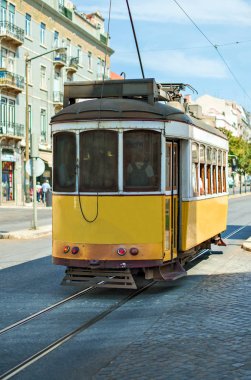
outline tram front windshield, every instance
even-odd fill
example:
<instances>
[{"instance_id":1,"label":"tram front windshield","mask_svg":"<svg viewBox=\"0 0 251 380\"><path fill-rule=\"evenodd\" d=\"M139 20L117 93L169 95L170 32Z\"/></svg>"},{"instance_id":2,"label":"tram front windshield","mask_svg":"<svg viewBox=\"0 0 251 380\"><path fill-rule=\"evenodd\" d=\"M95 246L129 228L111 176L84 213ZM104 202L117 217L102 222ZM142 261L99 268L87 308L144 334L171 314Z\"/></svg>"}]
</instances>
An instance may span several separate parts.
<instances>
[{"instance_id":1,"label":"tram front windshield","mask_svg":"<svg viewBox=\"0 0 251 380\"><path fill-rule=\"evenodd\" d=\"M160 154L161 142L160 133L152 131L127 131L123 133L123 164L119 166L118 154L122 154L122 152L118 152L118 135L117 131L97 130L84 131L79 134L79 144L76 143L76 135L71 132L65 132L54 134L54 171L53 190L59 192L74 192L77 190L80 192L118 192L118 179L123 177L123 191L128 192L141 192L158 191L160 188ZM76 165L77 153L77 145L79 145L79 169L78 171ZM77 172L79 175L77 181Z\"/></svg>"}]
</instances>

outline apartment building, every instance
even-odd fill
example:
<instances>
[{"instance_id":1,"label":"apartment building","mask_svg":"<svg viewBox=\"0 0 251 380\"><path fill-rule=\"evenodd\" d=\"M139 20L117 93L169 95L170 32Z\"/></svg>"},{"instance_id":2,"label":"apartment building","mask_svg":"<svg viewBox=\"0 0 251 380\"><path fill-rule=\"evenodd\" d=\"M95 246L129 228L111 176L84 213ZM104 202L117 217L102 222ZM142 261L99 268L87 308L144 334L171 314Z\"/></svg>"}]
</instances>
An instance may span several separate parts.
<instances>
[{"instance_id":1,"label":"apartment building","mask_svg":"<svg viewBox=\"0 0 251 380\"><path fill-rule=\"evenodd\" d=\"M0 25L0 162L0 203L7 201L15 201L18 205L24 202L25 172L26 129L29 129L28 143L30 144L32 134L39 135L39 157L45 162L45 170L42 176L51 182L51 168L52 162L50 117L63 107L63 85L65 81L108 79L110 75L110 57L113 51L109 46L109 40L104 25L104 20L99 12L91 14L86 14L79 12L71 1L57 0L15 0L11 1L1 0ZM29 115L26 119L26 109Z\"/></svg>"}]
</instances>

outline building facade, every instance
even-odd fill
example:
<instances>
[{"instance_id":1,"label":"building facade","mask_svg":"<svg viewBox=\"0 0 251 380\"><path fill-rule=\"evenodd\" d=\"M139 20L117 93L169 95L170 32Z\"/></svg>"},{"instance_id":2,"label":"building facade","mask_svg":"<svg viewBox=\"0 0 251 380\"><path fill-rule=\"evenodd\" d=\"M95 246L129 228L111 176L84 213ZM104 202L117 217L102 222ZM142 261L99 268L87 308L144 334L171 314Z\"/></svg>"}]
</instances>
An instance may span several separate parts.
<instances>
[{"instance_id":1,"label":"building facade","mask_svg":"<svg viewBox=\"0 0 251 380\"><path fill-rule=\"evenodd\" d=\"M108 79L110 75L110 57L113 52L109 45L109 39L104 28L104 20L99 12L91 14L86 14L79 12L71 1L57 0L17 0L13 1L1 0L0 27L0 162L0 203L7 201L13 201L17 204L24 203L25 177L26 130L28 124L29 128L28 144L32 133L38 135L39 141L39 157L45 162L45 170L41 177L51 180L51 174L52 156L50 118L63 107L63 85L65 81L78 81ZM25 115L27 109L28 121Z\"/></svg>"}]
</instances>

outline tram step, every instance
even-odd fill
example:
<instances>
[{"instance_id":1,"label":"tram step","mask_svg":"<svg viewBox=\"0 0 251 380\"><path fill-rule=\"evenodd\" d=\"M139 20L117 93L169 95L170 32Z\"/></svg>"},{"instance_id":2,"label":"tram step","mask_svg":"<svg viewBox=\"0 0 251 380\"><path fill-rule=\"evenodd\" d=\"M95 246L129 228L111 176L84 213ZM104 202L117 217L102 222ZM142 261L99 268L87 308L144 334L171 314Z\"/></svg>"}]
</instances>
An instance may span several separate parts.
<instances>
[{"instance_id":1,"label":"tram step","mask_svg":"<svg viewBox=\"0 0 251 380\"><path fill-rule=\"evenodd\" d=\"M98 287L112 288L116 288L137 289L137 286L131 273L130 269L120 270L115 270L103 271L93 269L71 268L67 268L65 272L65 276L60 284L65 285L79 285L85 283L94 284Z\"/></svg>"}]
</instances>

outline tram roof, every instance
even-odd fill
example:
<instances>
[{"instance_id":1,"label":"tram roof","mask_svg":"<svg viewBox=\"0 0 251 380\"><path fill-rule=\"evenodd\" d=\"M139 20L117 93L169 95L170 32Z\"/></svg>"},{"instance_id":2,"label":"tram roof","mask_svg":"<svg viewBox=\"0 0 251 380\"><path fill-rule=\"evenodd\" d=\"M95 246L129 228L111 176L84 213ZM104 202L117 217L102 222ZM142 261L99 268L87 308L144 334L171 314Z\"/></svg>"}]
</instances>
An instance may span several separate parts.
<instances>
[{"instance_id":1,"label":"tram roof","mask_svg":"<svg viewBox=\"0 0 251 380\"><path fill-rule=\"evenodd\" d=\"M51 121L52 123L91 120L145 120L174 121L193 125L208 132L227 139L225 135L217 129L207 124L202 121L192 117L179 109L163 103L157 102L150 104L141 100L113 98L106 98L102 99L95 99L87 100L70 105L62 109L62 110L52 117Z\"/></svg>"}]
</instances>

